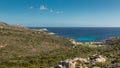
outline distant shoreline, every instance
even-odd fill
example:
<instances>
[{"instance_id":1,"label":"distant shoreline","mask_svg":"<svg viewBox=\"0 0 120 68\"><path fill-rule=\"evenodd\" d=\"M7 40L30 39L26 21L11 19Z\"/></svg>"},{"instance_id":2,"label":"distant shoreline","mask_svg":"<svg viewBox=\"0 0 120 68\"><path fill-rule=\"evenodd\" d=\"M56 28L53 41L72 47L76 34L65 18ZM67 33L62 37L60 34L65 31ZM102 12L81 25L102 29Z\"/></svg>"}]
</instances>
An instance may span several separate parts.
<instances>
[{"instance_id":1,"label":"distant shoreline","mask_svg":"<svg viewBox=\"0 0 120 68\"><path fill-rule=\"evenodd\" d=\"M68 38L76 40L78 42L102 42L111 37L116 37L120 36L120 27L29 27L27 28L33 29L37 29L46 28L48 31L45 32L50 32L50 34L66 38Z\"/></svg>"},{"instance_id":2,"label":"distant shoreline","mask_svg":"<svg viewBox=\"0 0 120 68\"><path fill-rule=\"evenodd\" d=\"M120 27L26 27L29 28L120 28Z\"/></svg>"}]
</instances>

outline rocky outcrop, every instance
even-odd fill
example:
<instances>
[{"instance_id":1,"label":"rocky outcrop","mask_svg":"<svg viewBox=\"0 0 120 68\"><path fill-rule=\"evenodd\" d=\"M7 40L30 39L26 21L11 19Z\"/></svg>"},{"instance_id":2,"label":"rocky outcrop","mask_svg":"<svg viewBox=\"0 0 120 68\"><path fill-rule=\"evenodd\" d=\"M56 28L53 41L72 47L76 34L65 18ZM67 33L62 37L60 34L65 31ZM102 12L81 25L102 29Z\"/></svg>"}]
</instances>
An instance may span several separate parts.
<instances>
[{"instance_id":1,"label":"rocky outcrop","mask_svg":"<svg viewBox=\"0 0 120 68\"><path fill-rule=\"evenodd\" d=\"M92 56L87 58L81 58L67 59L68 60L58 62L58 65L53 67L54 68L87 68L89 67L85 64L94 64L100 62L98 63L102 63L106 61L106 58L104 56L95 54L95 55ZM96 68L100 68L98 67L93 67Z\"/></svg>"},{"instance_id":2,"label":"rocky outcrop","mask_svg":"<svg viewBox=\"0 0 120 68\"><path fill-rule=\"evenodd\" d=\"M99 58L96 58L96 62L105 62L106 60L106 58L100 55L100 56L97 57Z\"/></svg>"},{"instance_id":3,"label":"rocky outcrop","mask_svg":"<svg viewBox=\"0 0 120 68\"><path fill-rule=\"evenodd\" d=\"M42 29L38 29L38 31L48 31L48 29L46 28L40 28Z\"/></svg>"},{"instance_id":4,"label":"rocky outcrop","mask_svg":"<svg viewBox=\"0 0 120 68\"><path fill-rule=\"evenodd\" d=\"M99 62L101 62L102 63L106 61L106 57L103 57L105 56L94 54L96 55L94 55L90 57L89 58L90 62L94 63Z\"/></svg>"},{"instance_id":5,"label":"rocky outcrop","mask_svg":"<svg viewBox=\"0 0 120 68\"><path fill-rule=\"evenodd\" d=\"M70 42L74 45L73 48L74 48L79 45L91 45L89 46L90 48L92 44L93 46L91 47L95 46L93 47L99 47L106 46L102 43L104 42L78 42L73 39L69 39Z\"/></svg>"},{"instance_id":6,"label":"rocky outcrop","mask_svg":"<svg viewBox=\"0 0 120 68\"><path fill-rule=\"evenodd\" d=\"M64 61L60 61L57 66L53 67L54 68L77 68L75 67L80 68L89 68L87 66L82 63L85 63L90 62L86 59L82 58L75 58L73 59L68 59Z\"/></svg>"},{"instance_id":7,"label":"rocky outcrop","mask_svg":"<svg viewBox=\"0 0 120 68\"><path fill-rule=\"evenodd\" d=\"M70 42L76 46L79 45L84 44L81 42L77 42L73 39L69 39Z\"/></svg>"}]
</instances>

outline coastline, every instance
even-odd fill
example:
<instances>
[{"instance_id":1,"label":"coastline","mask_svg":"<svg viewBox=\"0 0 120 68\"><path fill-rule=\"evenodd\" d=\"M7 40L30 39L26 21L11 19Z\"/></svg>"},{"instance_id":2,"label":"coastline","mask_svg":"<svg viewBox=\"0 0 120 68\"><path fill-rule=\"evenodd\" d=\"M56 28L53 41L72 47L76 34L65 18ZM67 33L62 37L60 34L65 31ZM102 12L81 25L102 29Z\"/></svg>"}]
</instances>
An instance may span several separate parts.
<instances>
[{"instance_id":1,"label":"coastline","mask_svg":"<svg viewBox=\"0 0 120 68\"><path fill-rule=\"evenodd\" d=\"M55 34L57 33L51 32L50 33L49 29L44 27L45 28L41 28L37 27L37 29L31 28L30 29L38 31L47 33L49 35L53 35L58 37L62 37L68 39L69 39L69 42L70 40L72 44L77 45L89 44L93 45L97 45L101 46L104 45L105 40L108 40L106 39L105 39L101 41L83 41L85 42L81 41L78 41L74 39L70 38L68 38L58 35ZM110 37L107 39L111 38L113 37ZM51 28L53 28L52 26ZM59 27L58 26L58 28L59 28ZM61 28L62 28L62 27L61 26ZM66 28L67 28L67 27L66 26Z\"/></svg>"},{"instance_id":2,"label":"coastline","mask_svg":"<svg viewBox=\"0 0 120 68\"><path fill-rule=\"evenodd\" d=\"M105 27L107 28L103 27L42 27L44 28L48 30L48 31L45 32L50 32L50 34L57 36L63 37L66 38L70 39L68 38L76 40L78 42L104 42L105 40L110 38L111 37L116 37L120 36L120 28L116 27L118 28L112 27ZM42 28L41 29L43 28L41 27L31 27L33 30L33 28L38 29Z\"/></svg>"},{"instance_id":3,"label":"coastline","mask_svg":"<svg viewBox=\"0 0 120 68\"><path fill-rule=\"evenodd\" d=\"M67 68L68 64L70 67L68 68L74 68L78 66L80 67L78 68L89 67L87 68L98 67L108 67L108 66L108 64L110 68L115 63L119 65L119 52L118 48L120 48L119 44L120 37L118 38L109 39L105 45L101 42L78 42L73 39L63 37L56 34L55 35L51 35L52 32L46 29L47 28L39 29L28 29L26 30L22 29L22 27L18 29L16 29L18 26L14 29L6 28L0 28L1 29L0 33L1 39L0 45L1 53L0 59L3 60L6 59L6 62L2 61L1 62L0 64L4 66L0 66L1 67L10 67L12 68L14 66L15 68L17 64L18 67L22 67L20 65L23 67L30 68L30 66L35 66L34 68L40 67L41 68L48 68L52 66L54 68L59 66L63 68L65 65ZM116 60L111 60L111 56L114 59ZM71 67L72 64L75 67ZM111 45L112 46L107 46L107 45ZM57 63L58 61L58 65L56 65ZM115 61L117 60L118 62ZM17 62L20 61L22 62ZM11 65L12 63L12 67ZM107 66L105 66L106 64ZM9 43L10 42L12 43ZM118 46L115 46L116 45ZM95 65L97 66L94 66Z\"/></svg>"}]
</instances>

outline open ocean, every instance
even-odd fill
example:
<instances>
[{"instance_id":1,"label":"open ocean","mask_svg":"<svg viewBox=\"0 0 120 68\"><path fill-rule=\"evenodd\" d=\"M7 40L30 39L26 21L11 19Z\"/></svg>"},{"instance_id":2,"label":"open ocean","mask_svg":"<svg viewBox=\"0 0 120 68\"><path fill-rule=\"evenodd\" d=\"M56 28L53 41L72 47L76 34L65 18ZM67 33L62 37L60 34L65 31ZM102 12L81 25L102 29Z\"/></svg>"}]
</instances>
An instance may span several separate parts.
<instances>
[{"instance_id":1,"label":"open ocean","mask_svg":"<svg viewBox=\"0 0 120 68\"><path fill-rule=\"evenodd\" d=\"M87 42L98 42L103 41L109 38L110 37L115 37L120 36L120 28L116 27L44 27L48 29L48 32L52 32L56 34L54 35L61 36L67 38L75 39L76 41ZM40 27L39 27L31 27L29 28L40 29Z\"/></svg>"}]
</instances>

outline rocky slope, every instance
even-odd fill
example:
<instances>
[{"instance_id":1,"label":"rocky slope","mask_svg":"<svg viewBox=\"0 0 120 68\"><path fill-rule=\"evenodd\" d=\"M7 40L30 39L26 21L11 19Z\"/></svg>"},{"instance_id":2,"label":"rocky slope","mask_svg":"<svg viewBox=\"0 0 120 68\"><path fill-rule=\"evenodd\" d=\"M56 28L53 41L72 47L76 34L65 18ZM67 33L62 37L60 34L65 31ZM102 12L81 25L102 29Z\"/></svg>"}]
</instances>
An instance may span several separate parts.
<instances>
[{"instance_id":1,"label":"rocky slope","mask_svg":"<svg viewBox=\"0 0 120 68\"><path fill-rule=\"evenodd\" d=\"M107 58L100 55L99 55L96 54L92 56L87 58L80 58L66 59L68 60L58 62L58 65L51 68L89 68L88 65L89 64L93 64L102 63L106 62ZM93 66L92 68L96 68L94 67L101 68L97 66Z\"/></svg>"}]
</instances>

